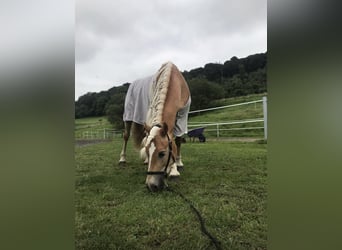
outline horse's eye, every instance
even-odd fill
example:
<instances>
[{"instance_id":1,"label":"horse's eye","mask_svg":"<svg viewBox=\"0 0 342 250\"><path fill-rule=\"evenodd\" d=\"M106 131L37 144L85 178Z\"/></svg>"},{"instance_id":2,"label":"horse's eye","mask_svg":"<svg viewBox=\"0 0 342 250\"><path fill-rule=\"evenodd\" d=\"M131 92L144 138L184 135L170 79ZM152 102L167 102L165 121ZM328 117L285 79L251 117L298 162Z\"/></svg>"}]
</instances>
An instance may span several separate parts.
<instances>
[{"instance_id":1,"label":"horse's eye","mask_svg":"<svg viewBox=\"0 0 342 250\"><path fill-rule=\"evenodd\" d=\"M158 153L158 157L161 158L163 158L165 155L165 151L162 151Z\"/></svg>"}]
</instances>

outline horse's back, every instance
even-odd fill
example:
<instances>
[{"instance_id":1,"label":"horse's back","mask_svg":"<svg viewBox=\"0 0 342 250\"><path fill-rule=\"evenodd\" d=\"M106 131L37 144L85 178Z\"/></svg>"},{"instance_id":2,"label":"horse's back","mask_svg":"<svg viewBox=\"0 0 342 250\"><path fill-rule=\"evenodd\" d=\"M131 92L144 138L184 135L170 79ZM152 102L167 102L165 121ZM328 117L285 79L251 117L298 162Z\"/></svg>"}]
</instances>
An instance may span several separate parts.
<instances>
[{"instance_id":1,"label":"horse's back","mask_svg":"<svg viewBox=\"0 0 342 250\"><path fill-rule=\"evenodd\" d=\"M123 121L133 121L134 123L141 124L147 123L148 125L152 125L152 119L149 112L149 106L154 99L154 96L158 96L157 100L160 101L160 92L154 91L162 85L159 86L167 74L166 72L169 72L169 82L164 86L167 86L166 98L164 100L162 115L161 120L167 123L170 129L174 129L175 135L179 136L187 132L187 118L190 107L191 100L189 88L183 76L174 63L168 62L163 64L157 73L151 76L136 80L130 84L126 95L124 108Z\"/></svg>"}]
</instances>

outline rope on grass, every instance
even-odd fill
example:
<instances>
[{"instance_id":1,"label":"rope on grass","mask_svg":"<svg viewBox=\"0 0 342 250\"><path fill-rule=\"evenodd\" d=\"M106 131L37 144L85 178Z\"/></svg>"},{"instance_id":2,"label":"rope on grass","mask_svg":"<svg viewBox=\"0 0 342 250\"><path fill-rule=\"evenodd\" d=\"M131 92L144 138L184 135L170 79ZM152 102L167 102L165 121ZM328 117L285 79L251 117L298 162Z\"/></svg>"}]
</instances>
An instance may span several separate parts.
<instances>
[{"instance_id":1,"label":"rope on grass","mask_svg":"<svg viewBox=\"0 0 342 250\"><path fill-rule=\"evenodd\" d=\"M167 186L166 189L167 190L174 193L178 195L189 205L191 209L196 215L200 223L201 230L203 234L204 234L209 238L211 242L217 248L215 249L221 250L221 243L213 236L209 233L205 225L204 219L200 213L194 206L190 200L186 198L183 194L178 191L171 188L172 187Z\"/></svg>"}]
</instances>

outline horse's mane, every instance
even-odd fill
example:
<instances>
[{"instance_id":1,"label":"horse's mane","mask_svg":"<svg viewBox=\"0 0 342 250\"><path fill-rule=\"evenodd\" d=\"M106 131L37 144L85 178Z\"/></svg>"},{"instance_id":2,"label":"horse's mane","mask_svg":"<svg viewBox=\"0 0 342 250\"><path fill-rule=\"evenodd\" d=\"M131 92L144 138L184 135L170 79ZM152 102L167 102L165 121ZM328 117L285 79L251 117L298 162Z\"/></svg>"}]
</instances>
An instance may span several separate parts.
<instances>
[{"instance_id":1,"label":"horse's mane","mask_svg":"<svg viewBox=\"0 0 342 250\"><path fill-rule=\"evenodd\" d=\"M170 80L173 63L171 62L165 62L161 67L156 74L155 79L152 84L150 92L151 101L146 121L148 125L153 125L158 124L162 121L162 117L164 105L167 95L168 88Z\"/></svg>"}]
</instances>

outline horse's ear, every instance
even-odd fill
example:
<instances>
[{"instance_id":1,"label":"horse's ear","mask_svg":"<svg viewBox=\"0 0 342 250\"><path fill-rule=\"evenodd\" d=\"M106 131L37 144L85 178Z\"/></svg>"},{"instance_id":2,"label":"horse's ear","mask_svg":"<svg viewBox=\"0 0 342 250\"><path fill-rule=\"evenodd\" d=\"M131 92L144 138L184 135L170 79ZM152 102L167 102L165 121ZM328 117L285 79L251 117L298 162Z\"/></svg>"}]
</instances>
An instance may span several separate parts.
<instances>
[{"instance_id":1,"label":"horse's ear","mask_svg":"<svg viewBox=\"0 0 342 250\"><path fill-rule=\"evenodd\" d=\"M166 135L168 131L168 125L164 122L162 123L161 134L162 136L166 136Z\"/></svg>"},{"instance_id":2,"label":"horse's ear","mask_svg":"<svg viewBox=\"0 0 342 250\"><path fill-rule=\"evenodd\" d=\"M145 123L144 122L144 127L145 133L146 131L148 135L150 133L151 127L149 126Z\"/></svg>"}]
</instances>

